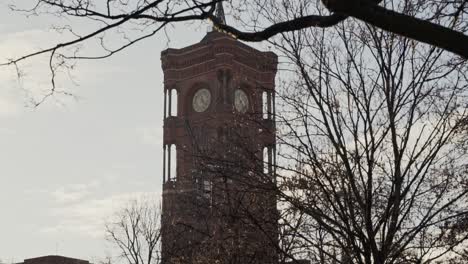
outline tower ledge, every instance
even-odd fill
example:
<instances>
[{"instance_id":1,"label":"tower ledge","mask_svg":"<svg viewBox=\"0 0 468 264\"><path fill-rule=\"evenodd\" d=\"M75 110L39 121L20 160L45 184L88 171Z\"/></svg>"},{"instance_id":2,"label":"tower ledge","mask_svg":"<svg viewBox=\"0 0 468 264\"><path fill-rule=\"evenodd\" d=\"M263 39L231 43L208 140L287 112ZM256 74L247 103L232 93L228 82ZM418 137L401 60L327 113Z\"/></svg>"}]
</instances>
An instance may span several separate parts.
<instances>
[{"instance_id":1,"label":"tower ledge","mask_svg":"<svg viewBox=\"0 0 468 264\"><path fill-rule=\"evenodd\" d=\"M194 77L212 70L223 65L231 65L230 67L237 65L242 65L246 72L245 76L251 76L261 83L273 83L276 74L278 59L277 55L270 51L264 52L253 48L224 33L216 31L211 31L199 43L180 49L175 49L171 48L164 50L161 54L162 66L165 78L165 82L173 80L180 80Z\"/></svg>"}]
</instances>

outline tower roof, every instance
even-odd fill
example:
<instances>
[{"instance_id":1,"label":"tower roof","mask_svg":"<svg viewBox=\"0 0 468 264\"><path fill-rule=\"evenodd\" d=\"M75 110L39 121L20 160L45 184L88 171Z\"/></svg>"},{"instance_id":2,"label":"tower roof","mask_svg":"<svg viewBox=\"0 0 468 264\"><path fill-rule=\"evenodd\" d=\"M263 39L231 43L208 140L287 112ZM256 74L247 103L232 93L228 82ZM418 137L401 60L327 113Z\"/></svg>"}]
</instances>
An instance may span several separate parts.
<instances>
[{"instance_id":1,"label":"tower roof","mask_svg":"<svg viewBox=\"0 0 468 264\"><path fill-rule=\"evenodd\" d=\"M78 259L61 256L55 255L47 255L49 256L45 256L28 259L25 259L24 262L18 263L16 264L90 264L89 261Z\"/></svg>"}]
</instances>

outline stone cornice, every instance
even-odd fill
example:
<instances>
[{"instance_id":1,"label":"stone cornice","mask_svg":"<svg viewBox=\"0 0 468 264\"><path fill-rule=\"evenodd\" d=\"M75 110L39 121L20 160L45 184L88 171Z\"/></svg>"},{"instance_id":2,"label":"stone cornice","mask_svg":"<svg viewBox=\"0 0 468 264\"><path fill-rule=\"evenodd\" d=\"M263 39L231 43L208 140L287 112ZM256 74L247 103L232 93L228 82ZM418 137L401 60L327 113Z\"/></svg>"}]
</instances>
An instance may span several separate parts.
<instances>
[{"instance_id":1,"label":"stone cornice","mask_svg":"<svg viewBox=\"0 0 468 264\"><path fill-rule=\"evenodd\" d=\"M161 53L162 67L165 73L168 71L177 71L186 72L190 68L195 66L200 67L199 65L213 60L217 65L222 56L224 61L228 60L231 63L236 63L244 65L260 73L276 73L277 69L277 56L272 52L262 52L248 46L232 38L222 34L220 37L212 39L208 38L197 44L181 49L167 49Z\"/></svg>"}]
</instances>

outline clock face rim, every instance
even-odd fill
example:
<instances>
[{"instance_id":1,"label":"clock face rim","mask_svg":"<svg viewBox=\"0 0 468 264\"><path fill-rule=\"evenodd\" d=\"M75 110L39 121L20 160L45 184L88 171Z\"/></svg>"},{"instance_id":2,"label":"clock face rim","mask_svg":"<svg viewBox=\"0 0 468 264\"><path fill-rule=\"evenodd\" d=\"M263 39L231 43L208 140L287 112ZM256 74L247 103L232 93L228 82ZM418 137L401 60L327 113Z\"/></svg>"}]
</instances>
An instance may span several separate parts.
<instances>
[{"instance_id":1,"label":"clock face rim","mask_svg":"<svg viewBox=\"0 0 468 264\"><path fill-rule=\"evenodd\" d=\"M235 93L235 97L234 104L236 111L238 111L240 113L245 113L249 110L249 106L250 102L248 94L242 89L236 89L234 93ZM241 95L245 97L246 103L245 105L241 104Z\"/></svg>"},{"instance_id":2,"label":"clock face rim","mask_svg":"<svg viewBox=\"0 0 468 264\"><path fill-rule=\"evenodd\" d=\"M210 107L211 103L211 91L207 88L199 88L194 94L192 100L192 107L195 112L200 113L205 112ZM207 102L201 102L199 98L203 98L201 97L200 97L202 93L206 93L208 95L208 99Z\"/></svg>"}]
</instances>

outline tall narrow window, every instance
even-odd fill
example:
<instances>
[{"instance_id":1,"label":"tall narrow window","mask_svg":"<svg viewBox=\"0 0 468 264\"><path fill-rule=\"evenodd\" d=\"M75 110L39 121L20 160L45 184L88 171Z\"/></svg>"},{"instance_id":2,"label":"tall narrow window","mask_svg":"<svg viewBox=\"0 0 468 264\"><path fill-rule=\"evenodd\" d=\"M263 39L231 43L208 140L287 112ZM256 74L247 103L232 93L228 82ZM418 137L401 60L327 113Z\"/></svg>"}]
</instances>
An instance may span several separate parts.
<instances>
[{"instance_id":1,"label":"tall narrow window","mask_svg":"<svg viewBox=\"0 0 468 264\"><path fill-rule=\"evenodd\" d=\"M265 146L263 150L263 170L265 174L270 174L270 175L274 173L274 169L276 161L275 152L275 147L273 146Z\"/></svg>"},{"instance_id":2,"label":"tall narrow window","mask_svg":"<svg viewBox=\"0 0 468 264\"><path fill-rule=\"evenodd\" d=\"M177 148L175 144L172 144L169 149L170 149L170 156L169 160L170 160L169 174L171 178L172 181L176 181L177 179Z\"/></svg>"},{"instance_id":3,"label":"tall narrow window","mask_svg":"<svg viewBox=\"0 0 468 264\"><path fill-rule=\"evenodd\" d=\"M274 114L275 109L274 108L274 97L271 91L264 91L262 94L262 108L263 118L266 119L272 119Z\"/></svg>"},{"instance_id":4,"label":"tall narrow window","mask_svg":"<svg viewBox=\"0 0 468 264\"><path fill-rule=\"evenodd\" d=\"M272 174L273 170L273 148L270 146L268 149L268 170L269 174Z\"/></svg>"},{"instance_id":5,"label":"tall narrow window","mask_svg":"<svg viewBox=\"0 0 468 264\"><path fill-rule=\"evenodd\" d=\"M265 90L262 94L262 107L263 119L268 119L268 95L266 91Z\"/></svg>"},{"instance_id":6,"label":"tall narrow window","mask_svg":"<svg viewBox=\"0 0 468 264\"><path fill-rule=\"evenodd\" d=\"M269 172L269 163L268 165L269 157L269 149L268 147L264 147L263 150L263 170L264 174L268 174Z\"/></svg>"},{"instance_id":7,"label":"tall narrow window","mask_svg":"<svg viewBox=\"0 0 468 264\"><path fill-rule=\"evenodd\" d=\"M170 117L171 116L172 100L171 93L172 95L172 89L168 89L170 90L167 90L166 97L166 107L167 117Z\"/></svg>"},{"instance_id":8,"label":"tall narrow window","mask_svg":"<svg viewBox=\"0 0 468 264\"><path fill-rule=\"evenodd\" d=\"M276 146L275 144L272 148L272 160L273 172L272 170L274 177L276 174L277 163L276 156Z\"/></svg>"},{"instance_id":9,"label":"tall narrow window","mask_svg":"<svg viewBox=\"0 0 468 264\"><path fill-rule=\"evenodd\" d=\"M173 181L177 180L177 149L175 144L171 144L169 145L165 145L164 148L164 152L163 161L164 163L163 168L164 172L163 173L163 177L164 181Z\"/></svg>"},{"instance_id":10,"label":"tall narrow window","mask_svg":"<svg viewBox=\"0 0 468 264\"><path fill-rule=\"evenodd\" d=\"M170 181L171 181L171 145L168 145L166 148L167 152L166 161L167 161L166 170L167 180Z\"/></svg>"},{"instance_id":11,"label":"tall narrow window","mask_svg":"<svg viewBox=\"0 0 468 264\"><path fill-rule=\"evenodd\" d=\"M269 92L267 94L267 105L268 119L271 120L272 118L272 94L273 93Z\"/></svg>"},{"instance_id":12,"label":"tall narrow window","mask_svg":"<svg viewBox=\"0 0 468 264\"><path fill-rule=\"evenodd\" d=\"M167 93L167 89L164 89L164 119L166 119L167 115L167 95L168 97Z\"/></svg>"},{"instance_id":13,"label":"tall narrow window","mask_svg":"<svg viewBox=\"0 0 468 264\"><path fill-rule=\"evenodd\" d=\"M275 93L273 92L270 97L271 97L271 105L270 110L272 111L270 111L272 115L271 118L274 119L276 115L275 100Z\"/></svg>"},{"instance_id":14,"label":"tall narrow window","mask_svg":"<svg viewBox=\"0 0 468 264\"><path fill-rule=\"evenodd\" d=\"M170 116L176 116L178 115L177 111L178 103L178 94L176 89L171 89L170 92L170 97L171 95L170 102L170 107L169 112L170 110Z\"/></svg>"},{"instance_id":15,"label":"tall narrow window","mask_svg":"<svg viewBox=\"0 0 468 264\"><path fill-rule=\"evenodd\" d=\"M166 162L167 162L166 159L166 153L167 155L166 148L166 144L164 144L163 147L163 183L167 182L166 181L166 175L167 177L166 170L167 165Z\"/></svg>"}]
</instances>

